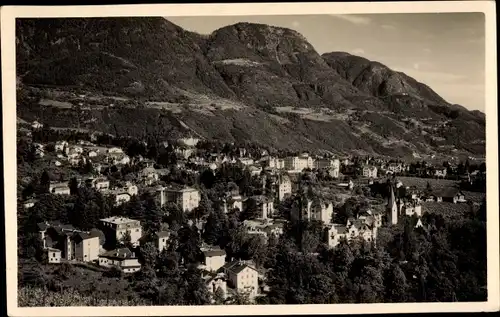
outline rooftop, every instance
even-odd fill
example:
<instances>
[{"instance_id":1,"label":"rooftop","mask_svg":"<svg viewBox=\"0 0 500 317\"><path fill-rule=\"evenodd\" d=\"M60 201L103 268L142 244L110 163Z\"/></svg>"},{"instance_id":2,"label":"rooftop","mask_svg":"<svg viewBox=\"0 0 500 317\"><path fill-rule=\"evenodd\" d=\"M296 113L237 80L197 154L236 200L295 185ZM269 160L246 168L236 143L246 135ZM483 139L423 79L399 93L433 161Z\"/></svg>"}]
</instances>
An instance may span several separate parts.
<instances>
[{"instance_id":1,"label":"rooftop","mask_svg":"<svg viewBox=\"0 0 500 317\"><path fill-rule=\"evenodd\" d=\"M100 220L100 221L105 222L116 224L125 224L134 222L138 222L138 220L136 220L128 218L116 216L112 217L106 218Z\"/></svg>"}]
</instances>

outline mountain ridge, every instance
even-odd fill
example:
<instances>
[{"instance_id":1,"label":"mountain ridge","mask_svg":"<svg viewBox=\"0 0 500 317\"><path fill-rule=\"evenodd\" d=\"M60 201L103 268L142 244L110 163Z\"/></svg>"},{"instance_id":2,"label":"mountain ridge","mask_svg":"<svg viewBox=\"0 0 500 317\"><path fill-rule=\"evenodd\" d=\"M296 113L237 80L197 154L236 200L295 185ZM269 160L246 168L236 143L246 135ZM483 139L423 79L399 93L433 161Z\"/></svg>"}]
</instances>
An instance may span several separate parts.
<instances>
[{"instance_id":1,"label":"mountain ridge","mask_svg":"<svg viewBox=\"0 0 500 317\"><path fill-rule=\"evenodd\" d=\"M106 98L124 98L121 104L135 111L159 112L180 120L205 137L231 141L242 138L277 147L297 148L310 146L343 152L357 150L381 154L396 152L402 155L462 152L482 154L484 149L477 140L484 139L484 115L448 103L429 87L402 73L393 70L383 64L344 52L331 52L320 55L304 36L294 30L244 22L223 27L206 36L187 31L163 18L106 18L102 19L70 19L18 20L16 33L18 74L27 95L36 90L50 100L57 99L50 91L55 87L65 92L65 101L76 99L76 91L92 95L93 103L103 109L91 108L86 115L93 118L84 123L89 129L109 130L110 119L101 114L114 112ZM49 106L25 105L20 101L18 108L26 119L35 118ZM124 126L126 119L117 114L112 119L119 130L132 130ZM348 141L343 147L332 141L337 135ZM251 134L252 122L262 131ZM314 125L322 127L324 136L320 136ZM74 109L57 109L69 115ZM53 85L50 89L40 88L40 84ZM207 118L218 121L218 126L213 126Z\"/></svg>"}]
</instances>

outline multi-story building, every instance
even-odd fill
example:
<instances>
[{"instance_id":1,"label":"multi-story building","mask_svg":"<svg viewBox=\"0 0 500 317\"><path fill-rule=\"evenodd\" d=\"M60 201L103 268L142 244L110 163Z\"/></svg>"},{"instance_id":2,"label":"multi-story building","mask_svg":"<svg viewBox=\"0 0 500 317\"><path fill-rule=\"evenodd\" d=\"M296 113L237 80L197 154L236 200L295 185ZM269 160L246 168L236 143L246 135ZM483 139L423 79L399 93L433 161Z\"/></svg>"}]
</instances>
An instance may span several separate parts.
<instances>
[{"instance_id":1,"label":"multi-story building","mask_svg":"<svg viewBox=\"0 0 500 317\"><path fill-rule=\"evenodd\" d=\"M278 176L277 185L278 201L283 201L284 199L292 194L292 183L290 177L287 175L280 175Z\"/></svg>"},{"instance_id":2,"label":"multi-story building","mask_svg":"<svg viewBox=\"0 0 500 317\"><path fill-rule=\"evenodd\" d=\"M287 170L292 171L301 171L305 169L310 169L314 168L314 162L313 158L306 153L305 153L298 156L293 156L287 157L284 159L285 167Z\"/></svg>"},{"instance_id":3,"label":"multi-story building","mask_svg":"<svg viewBox=\"0 0 500 317\"><path fill-rule=\"evenodd\" d=\"M202 268L207 271L211 272L215 272L219 270L225 263L226 256L226 252L219 248L205 247L201 249L203 256L203 260L201 264Z\"/></svg>"},{"instance_id":4,"label":"multi-story building","mask_svg":"<svg viewBox=\"0 0 500 317\"><path fill-rule=\"evenodd\" d=\"M363 177L368 178L377 178L377 174L378 170L377 167L373 166L364 166L362 172Z\"/></svg>"},{"instance_id":5,"label":"multi-story building","mask_svg":"<svg viewBox=\"0 0 500 317\"><path fill-rule=\"evenodd\" d=\"M68 246L73 252L71 260L72 259L79 261L88 262L92 262L98 260L100 245L99 236L94 233L96 232L75 232L72 236L67 239L66 245L71 244L71 246Z\"/></svg>"},{"instance_id":6,"label":"multi-story building","mask_svg":"<svg viewBox=\"0 0 500 317\"><path fill-rule=\"evenodd\" d=\"M243 294L247 294L252 301L258 294L259 287L258 280L258 272L256 268L252 265L244 261L232 261L234 262L226 263L221 269L221 271L226 274L229 286L235 289L238 293Z\"/></svg>"},{"instance_id":7,"label":"multi-story building","mask_svg":"<svg viewBox=\"0 0 500 317\"><path fill-rule=\"evenodd\" d=\"M163 206L168 203L173 203L177 204L182 211L187 212L191 211L199 206L201 198L200 192L197 189L188 187L180 189L172 188L161 187L157 189L158 193L158 198L160 206Z\"/></svg>"},{"instance_id":8,"label":"multi-story building","mask_svg":"<svg viewBox=\"0 0 500 317\"><path fill-rule=\"evenodd\" d=\"M106 237L107 244L115 244L123 240L127 232L130 236L130 243L133 245L138 245L139 240L142 236L142 228L139 220L135 220L123 217L118 217L114 217L106 218L100 220L102 229Z\"/></svg>"},{"instance_id":9,"label":"multi-story building","mask_svg":"<svg viewBox=\"0 0 500 317\"><path fill-rule=\"evenodd\" d=\"M160 252L164 250L168 247L168 244L170 236L170 231L161 231L155 233L156 238L155 243L158 250Z\"/></svg>"},{"instance_id":10,"label":"multi-story building","mask_svg":"<svg viewBox=\"0 0 500 317\"><path fill-rule=\"evenodd\" d=\"M332 169L336 168L340 169L340 161L339 159L327 158L317 158L314 162L314 168L319 169Z\"/></svg>"},{"instance_id":11,"label":"multi-story building","mask_svg":"<svg viewBox=\"0 0 500 317\"><path fill-rule=\"evenodd\" d=\"M59 258L66 260L73 261L91 262L96 261L100 248L100 243L98 231L94 230L89 232L79 230L70 225L62 224L58 222L43 222L38 224L40 238L42 241L42 247L45 249L55 249L59 251Z\"/></svg>"},{"instance_id":12,"label":"multi-story building","mask_svg":"<svg viewBox=\"0 0 500 317\"><path fill-rule=\"evenodd\" d=\"M267 161L267 167L272 169L276 169L280 170L285 168L285 160L281 158L273 157L269 157Z\"/></svg>"},{"instance_id":13,"label":"multi-story building","mask_svg":"<svg viewBox=\"0 0 500 317\"><path fill-rule=\"evenodd\" d=\"M333 205L331 202L323 201L319 199L315 199L313 200L305 200L303 203L301 212L299 206L297 202L294 203L292 207L292 217L299 220L301 216L303 220L313 221L311 220L320 221L324 224L329 224L333 217Z\"/></svg>"}]
</instances>

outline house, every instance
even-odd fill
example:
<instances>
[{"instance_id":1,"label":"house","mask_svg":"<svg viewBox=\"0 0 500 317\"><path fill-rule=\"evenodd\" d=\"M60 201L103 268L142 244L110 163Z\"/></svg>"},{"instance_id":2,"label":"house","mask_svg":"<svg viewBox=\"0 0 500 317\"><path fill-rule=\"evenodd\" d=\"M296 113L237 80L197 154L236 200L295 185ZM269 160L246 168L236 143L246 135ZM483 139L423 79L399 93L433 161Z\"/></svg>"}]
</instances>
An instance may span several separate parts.
<instances>
[{"instance_id":1,"label":"house","mask_svg":"<svg viewBox=\"0 0 500 317\"><path fill-rule=\"evenodd\" d=\"M179 188L173 188L161 187L157 189L158 195L158 199L161 207L168 203L173 203L177 204L182 211L187 212L191 211L199 206L201 198L200 192L197 189L189 187Z\"/></svg>"},{"instance_id":2,"label":"house","mask_svg":"<svg viewBox=\"0 0 500 317\"><path fill-rule=\"evenodd\" d=\"M131 196L139 195L138 194L138 187L132 183L130 182L126 182L125 187L124 185L123 190L129 194Z\"/></svg>"},{"instance_id":3,"label":"house","mask_svg":"<svg viewBox=\"0 0 500 317\"><path fill-rule=\"evenodd\" d=\"M23 205L25 209L28 209L33 207L37 201L33 199L29 199L25 201Z\"/></svg>"},{"instance_id":4,"label":"house","mask_svg":"<svg viewBox=\"0 0 500 317\"><path fill-rule=\"evenodd\" d=\"M292 217L298 219L302 218L309 221L320 221L324 224L328 224L331 222L333 215L333 203L329 202L318 199L308 200L303 203L301 212L299 211L300 207L299 207L298 203L294 203L292 207Z\"/></svg>"},{"instance_id":5,"label":"house","mask_svg":"<svg viewBox=\"0 0 500 317\"><path fill-rule=\"evenodd\" d=\"M105 178L102 177L98 178L90 178L86 180L86 183L88 187L94 188L99 191L105 191L109 190L110 186L110 181Z\"/></svg>"},{"instance_id":6,"label":"house","mask_svg":"<svg viewBox=\"0 0 500 317\"><path fill-rule=\"evenodd\" d=\"M106 241L110 241L111 245L122 240L127 232L130 236L130 241L132 245L138 245L139 240L142 236L142 229L141 224L139 220L135 220L123 217L118 217L113 217L102 219L100 221L102 229L106 237Z\"/></svg>"},{"instance_id":7,"label":"house","mask_svg":"<svg viewBox=\"0 0 500 317\"><path fill-rule=\"evenodd\" d=\"M72 259L79 261L86 262L92 262L98 260L98 256L100 248L100 244L99 237L95 231L87 232L76 232L66 241L73 244L71 248L73 251Z\"/></svg>"},{"instance_id":8,"label":"house","mask_svg":"<svg viewBox=\"0 0 500 317\"><path fill-rule=\"evenodd\" d=\"M47 254L47 259L48 263L61 263L61 258L62 260L61 254L61 250L53 248L47 247L45 250Z\"/></svg>"},{"instance_id":9,"label":"house","mask_svg":"<svg viewBox=\"0 0 500 317\"><path fill-rule=\"evenodd\" d=\"M157 247L159 252L160 252L164 250L168 247L169 238L171 233L170 231L161 231L155 233L156 238L155 243Z\"/></svg>"},{"instance_id":10,"label":"house","mask_svg":"<svg viewBox=\"0 0 500 317\"><path fill-rule=\"evenodd\" d=\"M255 235L259 235L263 237L266 243L268 238L272 235L278 237L283 234L284 223L276 221L273 221L269 219L257 219L253 220L244 220L243 225L246 229L248 234Z\"/></svg>"},{"instance_id":11,"label":"house","mask_svg":"<svg viewBox=\"0 0 500 317\"><path fill-rule=\"evenodd\" d=\"M468 201L465 199L465 195L457 188L448 188L440 193L439 196L443 199L441 200L445 202L460 203L464 203Z\"/></svg>"},{"instance_id":12,"label":"house","mask_svg":"<svg viewBox=\"0 0 500 317\"><path fill-rule=\"evenodd\" d=\"M248 208L254 208L254 207L258 210L258 214L260 219L265 219L272 216L274 212L274 204L272 200L267 197L263 195L259 195L257 196L253 196L246 199L243 203L243 208L244 210Z\"/></svg>"},{"instance_id":13,"label":"house","mask_svg":"<svg viewBox=\"0 0 500 317\"><path fill-rule=\"evenodd\" d=\"M225 213L228 213L230 209L231 210L237 209L240 211L244 210L243 209L243 199L241 195L237 194L231 194L224 198L223 199L223 208Z\"/></svg>"},{"instance_id":14,"label":"house","mask_svg":"<svg viewBox=\"0 0 500 317\"><path fill-rule=\"evenodd\" d=\"M330 202L326 202L319 199L315 199L311 204L308 204L308 220L320 221L324 224L328 224L331 223L333 215L333 204Z\"/></svg>"},{"instance_id":15,"label":"house","mask_svg":"<svg viewBox=\"0 0 500 317\"><path fill-rule=\"evenodd\" d=\"M180 147L175 148L175 153L181 156L182 158L187 159L192 156L196 153L196 148L187 147L182 145L178 146Z\"/></svg>"},{"instance_id":16,"label":"house","mask_svg":"<svg viewBox=\"0 0 500 317\"><path fill-rule=\"evenodd\" d=\"M339 224L330 224L327 228L327 243L330 248L334 248L338 246L340 243L342 239L347 239L347 229L345 225Z\"/></svg>"},{"instance_id":17,"label":"house","mask_svg":"<svg viewBox=\"0 0 500 317\"><path fill-rule=\"evenodd\" d=\"M201 248L203 255L202 268L207 271L211 272L215 272L219 270L225 263L226 256L226 252L219 248L207 247L203 247L205 248Z\"/></svg>"},{"instance_id":18,"label":"house","mask_svg":"<svg viewBox=\"0 0 500 317\"><path fill-rule=\"evenodd\" d=\"M141 269L141 265L138 260L134 253L127 248L118 249L106 252L99 256L99 266L108 267L116 266L120 268L125 273L131 273L139 271Z\"/></svg>"},{"instance_id":19,"label":"house","mask_svg":"<svg viewBox=\"0 0 500 317\"><path fill-rule=\"evenodd\" d=\"M155 169L152 167L146 167L139 172L139 176L143 184L146 185L150 186L151 185L159 180L159 176Z\"/></svg>"},{"instance_id":20,"label":"house","mask_svg":"<svg viewBox=\"0 0 500 317\"><path fill-rule=\"evenodd\" d=\"M387 167L387 172L393 174L398 174L402 172L403 171L403 167L401 163L390 163Z\"/></svg>"},{"instance_id":21,"label":"house","mask_svg":"<svg viewBox=\"0 0 500 317\"><path fill-rule=\"evenodd\" d=\"M61 195L69 195L70 193L70 189L68 185L68 182L54 182L49 185L49 193Z\"/></svg>"},{"instance_id":22,"label":"house","mask_svg":"<svg viewBox=\"0 0 500 317\"><path fill-rule=\"evenodd\" d=\"M407 202L403 204L401 208L403 214L410 217L414 215L414 214L421 218L422 214L422 206L416 202L412 202L412 203Z\"/></svg>"},{"instance_id":23,"label":"house","mask_svg":"<svg viewBox=\"0 0 500 317\"><path fill-rule=\"evenodd\" d=\"M277 187L278 199L279 201L283 201L286 197L289 197L292 193L292 183L290 177L287 175L280 175L278 176Z\"/></svg>"},{"instance_id":24,"label":"house","mask_svg":"<svg viewBox=\"0 0 500 317\"><path fill-rule=\"evenodd\" d=\"M42 124L37 121L33 121L31 126L32 126L33 129L38 129L43 127L43 124Z\"/></svg>"},{"instance_id":25,"label":"house","mask_svg":"<svg viewBox=\"0 0 500 317\"><path fill-rule=\"evenodd\" d=\"M253 165L249 165L251 166L248 166L248 170L249 170L251 175L253 176L257 176L261 174L262 170L262 167Z\"/></svg>"},{"instance_id":26,"label":"house","mask_svg":"<svg viewBox=\"0 0 500 317\"><path fill-rule=\"evenodd\" d=\"M443 169L436 169L435 172L434 176L440 178L445 178L447 174L447 169L445 168L441 168Z\"/></svg>"},{"instance_id":27,"label":"house","mask_svg":"<svg viewBox=\"0 0 500 317\"><path fill-rule=\"evenodd\" d=\"M109 147L111 148L107 148L106 152L109 154L122 154L124 153L122 149L118 147Z\"/></svg>"},{"instance_id":28,"label":"house","mask_svg":"<svg viewBox=\"0 0 500 317\"><path fill-rule=\"evenodd\" d=\"M364 166L362 172L363 177L370 178L377 178L377 171L378 171L377 167L373 166Z\"/></svg>"},{"instance_id":29,"label":"house","mask_svg":"<svg viewBox=\"0 0 500 317\"><path fill-rule=\"evenodd\" d=\"M43 222L38 224L40 240L41 238L43 248L53 248L61 251L60 258L71 261L73 260L85 262L91 262L96 260L100 249L100 243L98 231L92 230L90 232L79 230L70 225L61 224L60 222Z\"/></svg>"},{"instance_id":30,"label":"house","mask_svg":"<svg viewBox=\"0 0 500 317\"><path fill-rule=\"evenodd\" d=\"M249 166L254 164L254 160L252 158L242 157L238 159L238 163L239 163L244 166Z\"/></svg>"},{"instance_id":31,"label":"house","mask_svg":"<svg viewBox=\"0 0 500 317\"><path fill-rule=\"evenodd\" d=\"M124 188L114 188L116 189L100 190L102 191L104 195L108 195L114 197L115 201L115 206L119 206L131 200L131 194Z\"/></svg>"},{"instance_id":32,"label":"house","mask_svg":"<svg viewBox=\"0 0 500 317\"><path fill-rule=\"evenodd\" d=\"M226 274L222 272L216 273L206 271L202 271L202 277L207 287L208 292L214 295L217 293L221 294L223 299L226 299L227 295L227 279ZM212 301L215 302L215 300Z\"/></svg>"},{"instance_id":33,"label":"house","mask_svg":"<svg viewBox=\"0 0 500 317\"><path fill-rule=\"evenodd\" d=\"M258 294L259 287L258 280L258 272L256 268L251 264L245 261L236 260L229 263L227 263L220 269L227 277L228 286L232 287L236 292L243 294L247 294L252 301Z\"/></svg>"},{"instance_id":34,"label":"house","mask_svg":"<svg viewBox=\"0 0 500 317\"><path fill-rule=\"evenodd\" d=\"M125 154L122 152L108 152L107 158L107 162L110 164L115 165L125 165L130 163L130 157Z\"/></svg>"}]
</instances>

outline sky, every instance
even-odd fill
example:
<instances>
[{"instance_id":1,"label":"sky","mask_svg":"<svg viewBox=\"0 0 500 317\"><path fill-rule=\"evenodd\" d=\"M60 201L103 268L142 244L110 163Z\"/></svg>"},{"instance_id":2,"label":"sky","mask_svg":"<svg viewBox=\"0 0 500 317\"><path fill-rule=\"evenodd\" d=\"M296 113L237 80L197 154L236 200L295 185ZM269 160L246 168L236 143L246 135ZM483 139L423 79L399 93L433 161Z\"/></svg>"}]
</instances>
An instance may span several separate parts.
<instances>
[{"instance_id":1,"label":"sky","mask_svg":"<svg viewBox=\"0 0 500 317\"><path fill-rule=\"evenodd\" d=\"M404 72L415 79L428 85L450 103L459 104L471 110L480 110L484 112L485 104L485 19L482 13L395 13L387 14L333 15L232 16L186 17L165 17L170 21L188 30L202 34L209 34L221 27L241 22L260 23L293 29L304 35L320 54L335 51L344 51L380 62L395 70Z\"/></svg>"}]
</instances>

